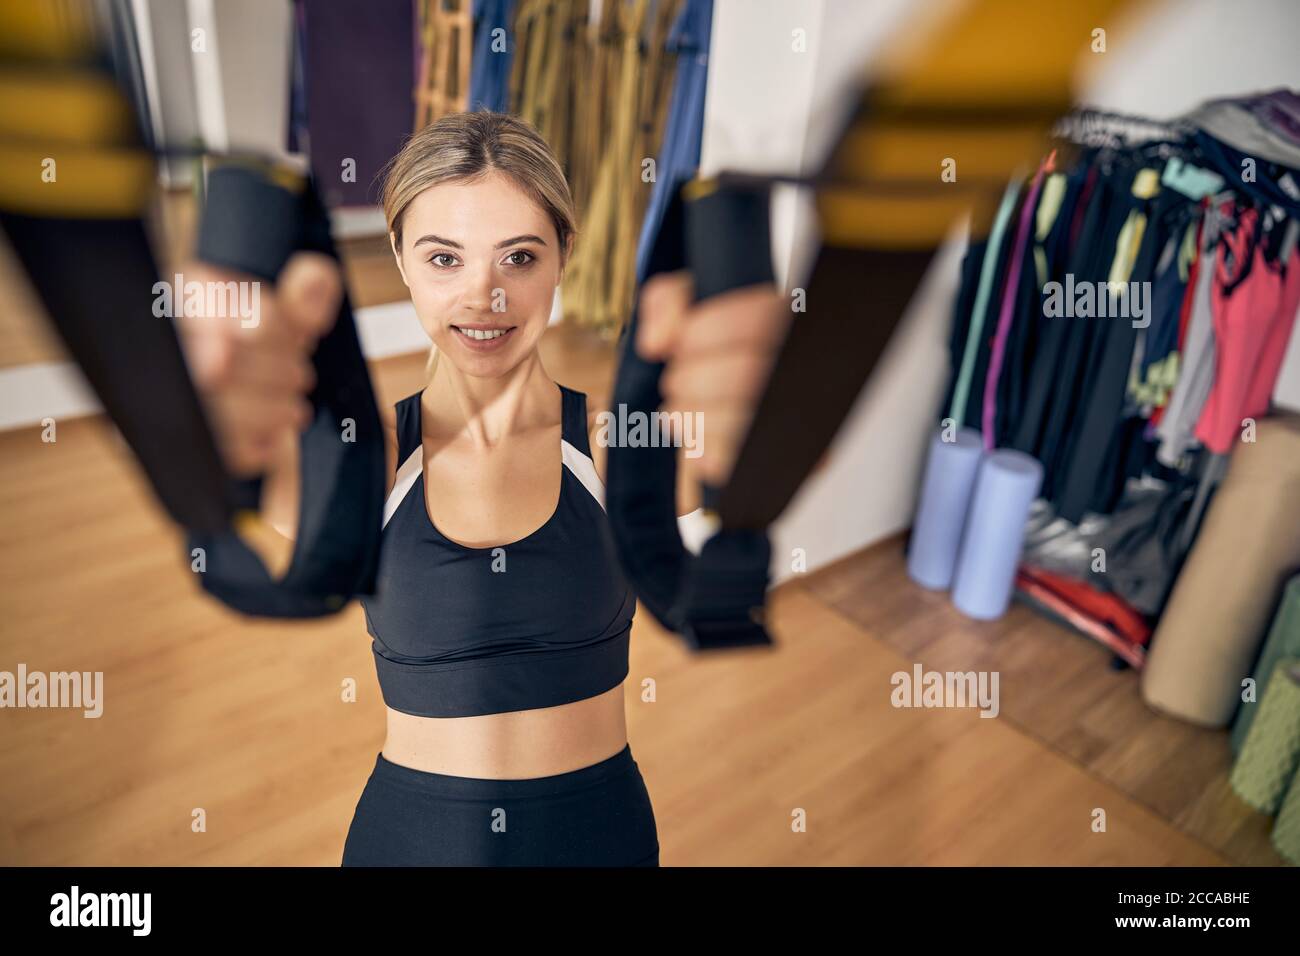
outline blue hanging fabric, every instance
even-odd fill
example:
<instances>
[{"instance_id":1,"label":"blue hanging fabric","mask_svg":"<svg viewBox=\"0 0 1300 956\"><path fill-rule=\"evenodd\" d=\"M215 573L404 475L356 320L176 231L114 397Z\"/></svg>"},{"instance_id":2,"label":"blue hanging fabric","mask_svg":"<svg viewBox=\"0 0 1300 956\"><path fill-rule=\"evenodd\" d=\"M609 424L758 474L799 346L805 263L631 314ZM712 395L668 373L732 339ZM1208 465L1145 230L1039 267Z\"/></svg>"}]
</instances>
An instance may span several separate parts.
<instances>
[{"instance_id":1,"label":"blue hanging fabric","mask_svg":"<svg viewBox=\"0 0 1300 956\"><path fill-rule=\"evenodd\" d=\"M467 109L471 111L483 109L501 112L508 111L508 86L514 52L515 39L511 30L517 0L473 0L473 45L471 57L470 85Z\"/></svg>"},{"instance_id":2,"label":"blue hanging fabric","mask_svg":"<svg viewBox=\"0 0 1300 956\"><path fill-rule=\"evenodd\" d=\"M686 0L668 36L666 49L677 55L675 80L660 152L656 162L656 179L645 215L638 244L636 278L638 286L644 281L653 238L658 232L674 188L694 175L700 158L708 56L710 43L713 0Z\"/></svg>"}]
</instances>

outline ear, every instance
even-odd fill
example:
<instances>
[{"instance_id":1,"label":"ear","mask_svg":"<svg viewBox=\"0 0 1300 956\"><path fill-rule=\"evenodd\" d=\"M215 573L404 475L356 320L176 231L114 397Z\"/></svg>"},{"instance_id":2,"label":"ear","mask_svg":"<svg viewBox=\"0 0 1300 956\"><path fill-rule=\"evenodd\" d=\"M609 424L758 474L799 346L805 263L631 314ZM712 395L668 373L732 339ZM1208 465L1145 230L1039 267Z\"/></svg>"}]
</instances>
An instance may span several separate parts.
<instances>
[{"instance_id":1,"label":"ear","mask_svg":"<svg viewBox=\"0 0 1300 956\"><path fill-rule=\"evenodd\" d=\"M404 284L409 288L409 282L405 274L402 256L397 244L397 239L395 233L390 230L389 235L390 243L400 275Z\"/></svg>"},{"instance_id":2,"label":"ear","mask_svg":"<svg viewBox=\"0 0 1300 956\"><path fill-rule=\"evenodd\" d=\"M566 271L571 261L574 244L574 236L570 233L564 245L563 255L560 266L556 284L557 289L562 284Z\"/></svg>"}]
</instances>

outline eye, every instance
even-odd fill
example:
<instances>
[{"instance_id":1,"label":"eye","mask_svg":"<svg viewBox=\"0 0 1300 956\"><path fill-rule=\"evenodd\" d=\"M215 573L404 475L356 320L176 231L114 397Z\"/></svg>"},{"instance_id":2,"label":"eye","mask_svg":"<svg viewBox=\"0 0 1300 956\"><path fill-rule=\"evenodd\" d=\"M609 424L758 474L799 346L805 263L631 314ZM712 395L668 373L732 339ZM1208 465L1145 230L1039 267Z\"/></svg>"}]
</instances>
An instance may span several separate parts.
<instances>
[{"instance_id":1,"label":"eye","mask_svg":"<svg viewBox=\"0 0 1300 956\"><path fill-rule=\"evenodd\" d=\"M451 254L445 252L436 254L430 258L429 262L440 268L449 268L455 264L455 257ZM446 262L439 260L451 260Z\"/></svg>"},{"instance_id":2,"label":"eye","mask_svg":"<svg viewBox=\"0 0 1300 956\"><path fill-rule=\"evenodd\" d=\"M510 253L506 258L506 262L515 266L525 266L536 258L530 251L520 249ZM526 257L521 260L516 259L516 257Z\"/></svg>"}]
</instances>

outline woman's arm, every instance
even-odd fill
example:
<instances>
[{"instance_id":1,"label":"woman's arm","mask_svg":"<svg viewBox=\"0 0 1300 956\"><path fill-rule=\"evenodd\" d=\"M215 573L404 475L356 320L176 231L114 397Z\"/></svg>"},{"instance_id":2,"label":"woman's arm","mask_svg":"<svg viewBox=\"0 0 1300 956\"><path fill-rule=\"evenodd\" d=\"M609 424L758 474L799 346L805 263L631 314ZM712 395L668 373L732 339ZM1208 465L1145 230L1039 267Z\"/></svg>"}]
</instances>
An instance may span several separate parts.
<instances>
[{"instance_id":1,"label":"woman's arm","mask_svg":"<svg viewBox=\"0 0 1300 956\"><path fill-rule=\"evenodd\" d=\"M260 511L262 518L282 535L291 540L295 537L301 490L299 435L286 433L282 441L282 446L275 460L264 475ZM397 439L395 409L391 404L381 403L379 409L384 435L386 484L385 501L391 492L395 479Z\"/></svg>"},{"instance_id":2,"label":"woman's arm","mask_svg":"<svg viewBox=\"0 0 1300 956\"><path fill-rule=\"evenodd\" d=\"M260 508L261 517L282 535L291 540L295 538L300 496L299 457L299 434L286 432L281 443L281 449L275 461L268 469L263 478Z\"/></svg>"}]
</instances>

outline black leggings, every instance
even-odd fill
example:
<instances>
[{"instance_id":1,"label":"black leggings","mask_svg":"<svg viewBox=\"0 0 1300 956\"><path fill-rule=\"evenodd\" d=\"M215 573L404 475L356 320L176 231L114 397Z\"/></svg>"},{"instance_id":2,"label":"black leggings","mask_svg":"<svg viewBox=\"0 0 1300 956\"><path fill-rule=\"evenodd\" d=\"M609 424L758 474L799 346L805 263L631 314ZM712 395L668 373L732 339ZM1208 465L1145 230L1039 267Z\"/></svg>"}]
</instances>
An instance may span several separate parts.
<instances>
[{"instance_id":1,"label":"black leggings","mask_svg":"<svg viewBox=\"0 0 1300 956\"><path fill-rule=\"evenodd\" d=\"M472 778L428 772L393 763L380 754L359 799L344 847L342 866L658 866L659 845L652 803L628 744L619 753L597 763L558 775L521 779Z\"/></svg>"}]
</instances>

